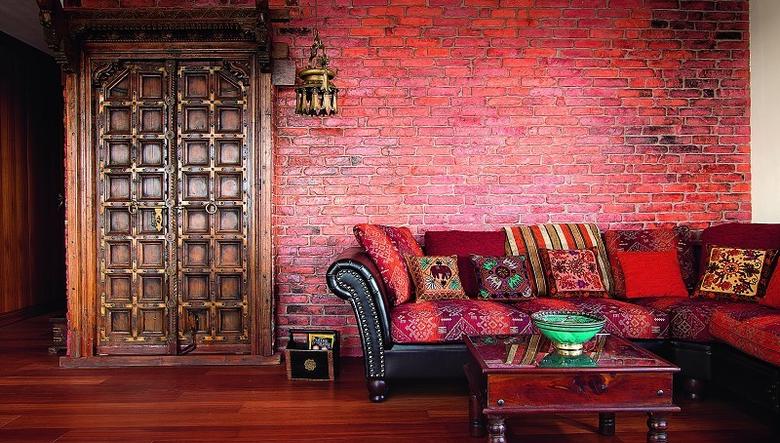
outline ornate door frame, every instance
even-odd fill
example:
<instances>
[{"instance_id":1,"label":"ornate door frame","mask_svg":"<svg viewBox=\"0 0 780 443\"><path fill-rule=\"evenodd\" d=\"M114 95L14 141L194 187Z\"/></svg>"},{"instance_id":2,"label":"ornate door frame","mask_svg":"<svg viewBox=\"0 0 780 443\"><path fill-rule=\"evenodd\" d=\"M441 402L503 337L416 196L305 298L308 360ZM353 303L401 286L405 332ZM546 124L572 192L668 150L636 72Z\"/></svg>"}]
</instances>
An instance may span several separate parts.
<instances>
[{"instance_id":1,"label":"ornate door frame","mask_svg":"<svg viewBox=\"0 0 780 443\"><path fill-rule=\"evenodd\" d=\"M272 118L271 105L272 83L268 72L269 46L263 10L243 8L227 8L184 10L63 11L56 0L38 0L43 24L48 40L62 66L65 108L66 242L68 317L68 354L60 360L62 366L73 367L134 365L236 364L276 364L280 359L274 348L272 247L271 238ZM162 60L175 59L194 60L232 58L251 60L250 70L251 104L256 121L251 122L252 147L250 197L253 201L248 215L250 234L248 248L248 284L255 296L250 314L251 334L250 355L120 356L96 356L98 329L98 311L100 268L97 249L99 232L95 135L91 78L99 62L103 67L111 60L123 59Z\"/></svg>"}]
</instances>

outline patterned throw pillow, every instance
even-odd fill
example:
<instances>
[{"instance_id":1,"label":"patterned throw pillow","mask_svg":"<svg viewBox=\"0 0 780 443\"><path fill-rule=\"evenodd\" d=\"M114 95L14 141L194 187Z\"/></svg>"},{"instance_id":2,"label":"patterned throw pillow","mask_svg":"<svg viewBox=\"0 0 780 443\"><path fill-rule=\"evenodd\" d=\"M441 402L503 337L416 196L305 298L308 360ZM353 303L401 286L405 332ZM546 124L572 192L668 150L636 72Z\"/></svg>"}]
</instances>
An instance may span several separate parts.
<instances>
[{"instance_id":1,"label":"patterned throw pillow","mask_svg":"<svg viewBox=\"0 0 780 443\"><path fill-rule=\"evenodd\" d=\"M478 284L478 296L486 300L509 301L525 300L533 297L533 291L530 282L527 266L527 258L523 256L510 256L488 257L472 254L471 259L475 267Z\"/></svg>"},{"instance_id":2,"label":"patterned throw pillow","mask_svg":"<svg viewBox=\"0 0 780 443\"><path fill-rule=\"evenodd\" d=\"M415 289L417 302L434 300L467 299L458 275L457 256L425 256L421 257L405 256Z\"/></svg>"},{"instance_id":3,"label":"patterned throw pillow","mask_svg":"<svg viewBox=\"0 0 780 443\"><path fill-rule=\"evenodd\" d=\"M385 232L401 255L403 257L408 255L417 256L423 256L424 252L412 234L409 228L405 227L382 226Z\"/></svg>"},{"instance_id":4,"label":"patterned throw pillow","mask_svg":"<svg viewBox=\"0 0 780 443\"><path fill-rule=\"evenodd\" d=\"M607 292L611 292L613 287L611 269L604 244L597 225L589 223L573 223L569 224L548 224L512 226L504 227L506 235L506 255L527 255L529 262L532 280L532 285L537 296L542 297L550 293L548 289L540 251L544 249L551 250L573 250L592 249L595 253L601 280Z\"/></svg>"},{"instance_id":5,"label":"patterned throw pillow","mask_svg":"<svg viewBox=\"0 0 780 443\"><path fill-rule=\"evenodd\" d=\"M588 249L578 249L558 250L542 249L540 254L547 279L549 294L553 297L602 297L608 295L601 277L595 251Z\"/></svg>"},{"instance_id":6,"label":"patterned throw pillow","mask_svg":"<svg viewBox=\"0 0 780 443\"><path fill-rule=\"evenodd\" d=\"M751 249L744 249L728 247L710 246L707 251L708 261L694 295L703 298L736 300L737 301L758 301L763 297L777 257L777 250Z\"/></svg>"},{"instance_id":7,"label":"patterned throw pillow","mask_svg":"<svg viewBox=\"0 0 780 443\"><path fill-rule=\"evenodd\" d=\"M368 224L358 224L353 229L356 238L360 244L377 266L385 286L389 300L395 306L410 300L412 296L412 288L406 263L402 254L423 256L422 250L413 237L408 228L399 228Z\"/></svg>"}]
</instances>

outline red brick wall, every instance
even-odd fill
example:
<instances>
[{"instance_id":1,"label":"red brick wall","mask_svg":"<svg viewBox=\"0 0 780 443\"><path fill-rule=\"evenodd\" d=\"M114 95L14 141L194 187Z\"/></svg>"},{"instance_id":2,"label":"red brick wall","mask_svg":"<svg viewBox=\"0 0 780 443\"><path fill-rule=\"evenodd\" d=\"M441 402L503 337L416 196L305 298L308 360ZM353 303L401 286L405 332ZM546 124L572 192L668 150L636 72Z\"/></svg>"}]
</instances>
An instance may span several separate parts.
<instances>
[{"instance_id":1,"label":"red brick wall","mask_svg":"<svg viewBox=\"0 0 780 443\"><path fill-rule=\"evenodd\" d=\"M275 216L279 333L282 338L288 326L341 328L347 355L360 353L355 322L349 307L328 293L323 277L328 265L343 248L356 244L350 231L356 222L410 225L417 235L429 229L494 229L506 224L593 221L604 227L692 223L699 226L730 220L750 221L748 2L740 1L586 0L318 0L321 35L339 75L335 82L342 90L342 110L336 118L318 118L295 116L293 88L279 88L276 99ZM277 29L274 40L291 44L291 55L299 65L307 58L311 36L292 36ZM303 17L281 27L312 26L310 2L301 2Z\"/></svg>"},{"instance_id":2,"label":"red brick wall","mask_svg":"<svg viewBox=\"0 0 780 443\"><path fill-rule=\"evenodd\" d=\"M295 116L293 88L278 88L276 99L274 222L279 336L283 344L288 327L332 327L343 331L345 354L360 354L358 335L350 308L328 292L323 277L330 262L345 247L356 245L351 232L353 224L363 222L409 225L418 236L428 229L495 229L505 224L548 222L593 221L603 228L688 223L700 226L731 220L750 220L748 1L596 0L318 0L321 35L339 75L335 83L342 89L340 114L332 119ZM313 26L313 0L270 0L271 8L289 8L294 21L275 25L274 41L289 43L292 57L300 66L308 56L311 35L298 36L283 29ZM192 5L253 4L251 0L80 0L82 6Z\"/></svg>"},{"instance_id":3,"label":"red brick wall","mask_svg":"<svg viewBox=\"0 0 780 443\"><path fill-rule=\"evenodd\" d=\"M231 6L254 6L257 0L64 0L64 6L69 7L100 8L117 8L122 7L126 8L143 7L208 7Z\"/></svg>"}]
</instances>

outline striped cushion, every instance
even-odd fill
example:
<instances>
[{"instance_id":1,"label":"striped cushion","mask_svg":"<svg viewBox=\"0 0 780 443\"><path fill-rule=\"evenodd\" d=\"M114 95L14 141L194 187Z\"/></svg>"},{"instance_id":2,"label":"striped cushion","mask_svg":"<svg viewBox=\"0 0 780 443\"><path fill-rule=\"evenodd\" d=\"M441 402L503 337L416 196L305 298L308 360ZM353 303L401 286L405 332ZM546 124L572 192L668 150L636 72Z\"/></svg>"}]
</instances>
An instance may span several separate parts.
<instances>
[{"instance_id":1,"label":"striped cushion","mask_svg":"<svg viewBox=\"0 0 780 443\"><path fill-rule=\"evenodd\" d=\"M544 271L541 260L540 249L587 249L594 248L602 280L607 292L612 293L614 286L605 247L596 224L544 224L540 225L504 227L507 239L506 244L506 255L528 255L535 293L539 296L547 296L549 291L544 276Z\"/></svg>"}]
</instances>

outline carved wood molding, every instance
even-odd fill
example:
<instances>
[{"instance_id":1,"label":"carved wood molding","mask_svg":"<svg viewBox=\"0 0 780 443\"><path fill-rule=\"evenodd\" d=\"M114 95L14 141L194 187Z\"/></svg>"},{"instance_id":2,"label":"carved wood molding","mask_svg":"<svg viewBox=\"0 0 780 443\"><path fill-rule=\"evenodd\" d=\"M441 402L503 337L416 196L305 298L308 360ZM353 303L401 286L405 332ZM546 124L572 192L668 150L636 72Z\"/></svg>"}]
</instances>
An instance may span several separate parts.
<instances>
[{"instance_id":1,"label":"carved wood molding","mask_svg":"<svg viewBox=\"0 0 780 443\"><path fill-rule=\"evenodd\" d=\"M37 0L41 11L41 20L48 44L55 52L55 58L71 73L77 64L75 48L85 42L154 42L177 41L227 41L251 42L257 45L257 59L264 72L270 70L271 60L269 22L267 18L267 6L252 8L241 7L203 8L134 8L112 9L62 9L58 0Z\"/></svg>"},{"instance_id":2,"label":"carved wood molding","mask_svg":"<svg viewBox=\"0 0 780 443\"><path fill-rule=\"evenodd\" d=\"M123 62L119 61L114 61L99 66L94 70L93 75L93 85L100 87L102 87L105 82L111 78L118 72L124 68Z\"/></svg>"},{"instance_id":3,"label":"carved wood molding","mask_svg":"<svg viewBox=\"0 0 780 443\"><path fill-rule=\"evenodd\" d=\"M237 80L246 86L250 84L250 74L251 70L249 66L245 63L233 60L225 60L223 63L223 68L229 73Z\"/></svg>"},{"instance_id":4,"label":"carved wood molding","mask_svg":"<svg viewBox=\"0 0 780 443\"><path fill-rule=\"evenodd\" d=\"M69 37L67 21L66 17L59 0L37 0L39 8L39 15L44 34L44 37L48 47L52 50L55 59L65 72L72 73L76 71L78 67L78 52Z\"/></svg>"}]
</instances>

